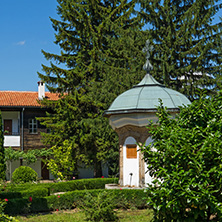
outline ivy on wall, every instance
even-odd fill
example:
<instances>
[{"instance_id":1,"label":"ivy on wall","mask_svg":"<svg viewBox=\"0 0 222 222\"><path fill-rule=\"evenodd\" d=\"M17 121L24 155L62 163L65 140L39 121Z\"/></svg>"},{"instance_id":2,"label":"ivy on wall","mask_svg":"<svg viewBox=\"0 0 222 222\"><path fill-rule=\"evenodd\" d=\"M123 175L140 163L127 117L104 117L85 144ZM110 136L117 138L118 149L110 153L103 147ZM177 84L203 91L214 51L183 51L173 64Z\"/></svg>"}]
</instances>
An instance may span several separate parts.
<instances>
[{"instance_id":1,"label":"ivy on wall","mask_svg":"<svg viewBox=\"0 0 222 222\"><path fill-rule=\"evenodd\" d=\"M5 161L9 161L18 160L21 158L27 162L27 164L35 163L36 162L38 158L44 157L48 157L52 155L52 150L50 149L37 149L31 150L25 151L27 152L15 150L10 147L9 148L5 148Z\"/></svg>"}]
</instances>

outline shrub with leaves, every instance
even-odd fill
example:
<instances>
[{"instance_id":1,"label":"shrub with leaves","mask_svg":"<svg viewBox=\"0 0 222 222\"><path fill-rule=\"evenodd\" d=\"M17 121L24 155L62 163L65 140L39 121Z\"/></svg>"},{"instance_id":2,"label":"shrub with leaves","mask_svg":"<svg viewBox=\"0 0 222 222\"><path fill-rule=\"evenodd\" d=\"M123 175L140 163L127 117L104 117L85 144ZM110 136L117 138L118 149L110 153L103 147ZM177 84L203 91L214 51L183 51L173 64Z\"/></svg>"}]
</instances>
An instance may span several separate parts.
<instances>
[{"instance_id":1,"label":"shrub with leaves","mask_svg":"<svg viewBox=\"0 0 222 222\"><path fill-rule=\"evenodd\" d=\"M76 169L75 168L75 162L73 159L73 154L72 147L66 139L63 143L63 145L58 147L55 146L51 148L53 155L54 158L49 159L47 165L48 168L55 178L58 178L59 180L70 179Z\"/></svg>"},{"instance_id":2,"label":"shrub with leaves","mask_svg":"<svg viewBox=\"0 0 222 222\"><path fill-rule=\"evenodd\" d=\"M83 204L86 198L88 200L92 196L96 198L99 194L99 193L104 192L104 189L98 189L94 190L77 190L69 192L65 192L64 194L59 195L52 195L40 198L32 196L32 200L30 209L31 213L35 213L59 209L63 210L64 209L78 208L83 207ZM107 204L112 204L112 208L130 209L134 209L136 208L140 209L144 209L148 207L148 206L144 197L144 189L134 189L136 190L128 189L116 189L114 190L106 190L107 196L111 198L109 198ZM9 198L5 210L6 213L12 215L20 214L24 213L24 210L27 206L27 200L30 199L26 197L24 198ZM30 187L34 184L29 184ZM101 198L100 201L104 201ZM90 204L89 207L90 209Z\"/></svg>"},{"instance_id":3,"label":"shrub with leaves","mask_svg":"<svg viewBox=\"0 0 222 222\"><path fill-rule=\"evenodd\" d=\"M155 178L152 185L147 189L148 204L154 211L154 217L153 221L157 222L164 221L176 222L177 221L208 221L213 218L216 221L221 221L222 215L221 192L222 194L222 160L221 156L222 152L222 91L212 98L202 98L187 107L183 107L177 117L173 120L161 102L157 115L159 119L158 124L151 124L150 131L155 142L152 146L154 146L156 151L153 151L151 145L144 148L143 152L145 160L148 165L149 174Z\"/></svg>"},{"instance_id":4,"label":"shrub with leaves","mask_svg":"<svg viewBox=\"0 0 222 222\"><path fill-rule=\"evenodd\" d=\"M14 221L14 222L18 221L14 218L15 217L9 216L8 215L4 213L4 209L8 201L8 199L0 199L0 221L5 222L10 221Z\"/></svg>"},{"instance_id":5,"label":"shrub with leaves","mask_svg":"<svg viewBox=\"0 0 222 222\"><path fill-rule=\"evenodd\" d=\"M118 218L115 211L114 210L115 206L114 204L113 197L112 193L104 191L93 195L92 195L89 191L85 197L84 204L83 202L82 207L86 216L87 221L117 221Z\"/></svg>"},{"instance_id":6,"label":"shrub with leaves","mask_svg":"<svg viewBox=\"0 0 222 222\"><path fill-rule=\"evenodd\" d=\"M37 181L38 176L36 172L31 168L27 166L21 166L19 167L13 172L12 177L12 181L15 183L21 183L32 182Z\"/></svg>"}]
</instances>

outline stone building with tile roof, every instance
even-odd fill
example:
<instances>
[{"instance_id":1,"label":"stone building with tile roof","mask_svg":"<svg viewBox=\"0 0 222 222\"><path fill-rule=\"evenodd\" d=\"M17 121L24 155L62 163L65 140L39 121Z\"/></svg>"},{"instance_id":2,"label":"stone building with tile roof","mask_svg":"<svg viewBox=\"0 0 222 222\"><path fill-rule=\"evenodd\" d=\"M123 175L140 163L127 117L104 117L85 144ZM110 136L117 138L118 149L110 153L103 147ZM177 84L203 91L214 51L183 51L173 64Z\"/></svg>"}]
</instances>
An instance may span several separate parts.
<instances>
[{"instance_id":1,"label":"stone building with tile roof","mask_svg":"<svg viewBox=\"0 0 222 222\"><path fill-rule=\"evenodd\" d=\"M41 106L40 101L41 99L45 98L49 100L59 100L59 95L55 93L45 92L45 84L41 80L38 84L38 92L12 91L0 91L0 108L2 116L4 135L4 148L11 147L16 150L25 151L32 149L40 149L45 147L41 141L41 132L47 132L47 129L41 125L36 119L36 117L41 117L45 116L46 111L50 110L46 107ZM43 179L50 179L50 175L43 162L40 159L31 167L35 169L39 177ZM13 171L19 166L26 163L21 159L19 161L15 161L8 166L6 174L6 178L10 180Z\"/></svg>"},{"instance_id":2,"label":"stone building with tile roof","mask_svg":"<svg viewBox=\"0 0 222 222\"><path fill-rule=\"evenodd\" d=\"M34 92L18 91L0 91L0 107L41 107L38 97L38 92ZM57 100L59 97L59 95L55 93L51 93L47 92L45 94L45 98L49 100Z\"/></svg>"},{"instance_id":3,"label":"stone building with tile roof","mask_svg":"<svg viewBox=\"0 0 222 222\"><path fill-rule=\"evenodd\" d=\"M43 98L54 101L59 99L59 94L47 92L45 92L45 87L44 83L40 81L38 84L38 92L7 91L0 91L0 108L2 115L4 134L4 147L6 148L11 147L16 150L26 151L32 149L40 149L45 147L41 141L41 132L47 132L47 129L39 123L36 119L36 117L42 117L46 115L46 111L50 111L47 107L41 106L40 101ZM39 157L38 161L33 164L29 165L32 168L38 173L38 177L45 180L54 179L53 177L47 169L43 161ZM27 165L27 163L21 159L19 161L7 162L6 180L10 180L13 173L15 169L21 165ZM93 170L82 166L78 168L78 178L93 178ZM108 169L105 165L103 168L103 175L108 178Z\"/></svg>"}]
</instances>

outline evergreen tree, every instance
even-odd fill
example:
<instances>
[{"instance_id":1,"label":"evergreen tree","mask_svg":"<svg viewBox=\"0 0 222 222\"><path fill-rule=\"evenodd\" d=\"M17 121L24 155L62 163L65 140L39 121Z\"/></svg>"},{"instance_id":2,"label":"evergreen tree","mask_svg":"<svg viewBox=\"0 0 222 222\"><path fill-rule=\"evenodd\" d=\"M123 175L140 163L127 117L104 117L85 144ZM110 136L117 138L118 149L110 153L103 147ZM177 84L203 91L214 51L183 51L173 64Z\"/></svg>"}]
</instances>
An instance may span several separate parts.
<instances>
[{"instance_id":1,"label":"evergreen tree","mask_svg":"<svg viewBox=\"0 0 222 222\"><path fill-rule=\"evenodd\" d=\"M212 22L214 16L222 5L222 3L217 5L218 0L167 0L161 1L152 0L148 1L144 0L138 0L141 5L141 14L146 24L150 24L150 29L148 33L148 38L152 41L154 46L153 57L151 60L154 68L151 74L159 81L169 87L178 90L188 96L191 101L197 98L199 89L203 89L207 90L209 94L216 90L215 84L219 75L222 75L221 51L218 50L222 47L221 34L221 22L214 24Z\"/></svg>"},{"instance_id":2,"label":"evergreen tree","mask_svg":"<svg viewBox=\"0 0 222 222\"><path fill-rule=\"evenodd\" d=\"M5 180L6 174L5 170L6 171L5 155L4 146L4 136L2 122L2 117L0 112L0 178L1 180Z\"/></svg>"},{"instance_id":3,"label":"evergreen tree","mask_svg":"<svg viewBox=\"0 0 222 222\"><path fill-rule=\"evenodd\" d=\"M51 19L54 28L56 32L56 39L55 43L59 45L62 50L60 55L57 55L43 51L45 58L57 62L49 67L43 65L43 70L46 74L39 74L40 78L47 83L48 89L52 92L56 92L61 93L61 100L52 102L52 101L43 100L42 104L52 108L54 114L48 114L46 118L41 118L43 124L52 130L50 134L43 135L45 143L51 146L55 149L61 146L63 141L68 140L73 148L73 160L77 163L83 163L94 168L94 177L102 176L102 164L109 162L113 162L118 161L118 139L116 135L109 125L107 120L102 115L117 95L130 88L141 80L143 75L142 66L136 59L143 57L141 50L145 41L145 35L140 29L142 25L137 17L132 17L136 1L118 0L109 1L97 0L78 1L70 0L58 0L58 13L62 21ZM65 68L59 67L59 64L64 64Z\"/></svg>"}]
</instances>

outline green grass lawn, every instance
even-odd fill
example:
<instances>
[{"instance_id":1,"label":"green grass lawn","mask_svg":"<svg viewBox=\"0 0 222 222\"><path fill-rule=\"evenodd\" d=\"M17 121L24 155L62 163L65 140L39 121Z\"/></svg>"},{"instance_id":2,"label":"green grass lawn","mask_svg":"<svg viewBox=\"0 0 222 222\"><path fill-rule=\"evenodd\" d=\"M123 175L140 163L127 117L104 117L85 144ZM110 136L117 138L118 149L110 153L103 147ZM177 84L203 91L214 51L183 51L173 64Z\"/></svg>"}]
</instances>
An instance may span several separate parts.
<instances>
[{"instance_id":1,"label":"green grass lawn","mask_svg":"<svg viewBox=\"0 0 222 222\"><path fill-rule=\"evenodd\" d=\"M18 221L37 222L80 222L85 220L85 216L83 211L80 211L73 210L69 211L65 211L53 212L48 214L42 215L43 214L24 216L17 216L16 219L20 220ZM117 214L120 220L120 222L142 222L146 221L147 222L151 221L152 217L152 213L151 210L144 210L119 210L118 209Z\"/></svg>"}]
</instances>

